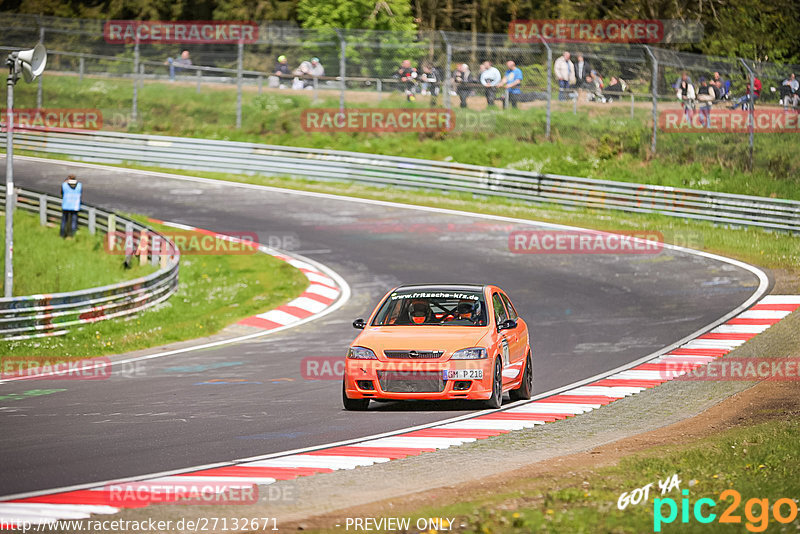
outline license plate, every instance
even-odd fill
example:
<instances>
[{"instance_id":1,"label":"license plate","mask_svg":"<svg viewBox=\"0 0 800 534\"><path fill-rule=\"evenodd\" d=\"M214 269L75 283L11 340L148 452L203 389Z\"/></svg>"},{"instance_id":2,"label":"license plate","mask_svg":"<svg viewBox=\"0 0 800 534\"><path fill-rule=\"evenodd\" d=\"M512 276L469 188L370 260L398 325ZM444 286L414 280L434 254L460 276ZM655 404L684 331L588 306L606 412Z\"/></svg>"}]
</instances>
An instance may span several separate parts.
<instances>
[{"instance_id":1,"label":"license plate","mask_svg":"<svg viewBox=\"0 0 800 534\"><path fill-rule=\"evenodd\" d=\"M443 372L443 378L445 381L450 380L483 380L483 369L463 369L451 370L445 369Z\"/></svg>"}]
</instances>

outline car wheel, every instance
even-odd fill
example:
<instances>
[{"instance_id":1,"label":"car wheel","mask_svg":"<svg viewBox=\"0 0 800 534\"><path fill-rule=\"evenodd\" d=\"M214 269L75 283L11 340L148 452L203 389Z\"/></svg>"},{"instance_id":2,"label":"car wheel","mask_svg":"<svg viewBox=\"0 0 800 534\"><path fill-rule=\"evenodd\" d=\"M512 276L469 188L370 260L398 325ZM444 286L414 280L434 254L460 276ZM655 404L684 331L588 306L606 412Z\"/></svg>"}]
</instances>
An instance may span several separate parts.
<instances>
[{"instance_id":1,"label":"car wheel","mask_svg":"<svg viewBox=\"0 0 800 534\"><path fill-rule=\"evenodd\" d=\"M533 373L531 355L529 353L526 359L523 373L523 377L519 387L510 391L510 396L512 400L528 400L532 397L533 387Z\"/></svg>"},{"instance_id":2,"label":"car wheel","mask_svg":"<svg viewBox=\"0 0 800 534\"><path fill-rule=\"evenodd\" d=\"M342 388L342 399L343 405L345 410L352 411L367 411L370 401L371 400L367 398L361 399L350 399L346 394L345 385L343 381Z\"/></svg>"},{"instance_id":3,"label":"car wheel","mask_svg":"<svg viewBox=\"0 0 800 534\"><path fill-rule=\"evenodd\" d=\"M502 388L502 364L500 358L496 358L495 362L493 376L492 396L484 403L487 408L500 408L502 404L502 399L503 395Z\"/></svg>"}]
</instances>

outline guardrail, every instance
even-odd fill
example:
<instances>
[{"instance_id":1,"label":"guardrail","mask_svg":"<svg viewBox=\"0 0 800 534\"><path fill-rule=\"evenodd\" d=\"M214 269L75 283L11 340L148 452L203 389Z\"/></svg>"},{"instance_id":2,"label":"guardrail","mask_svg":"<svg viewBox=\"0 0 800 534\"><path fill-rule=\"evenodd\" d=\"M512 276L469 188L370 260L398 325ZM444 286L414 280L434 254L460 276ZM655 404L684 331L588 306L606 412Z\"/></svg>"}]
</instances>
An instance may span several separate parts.
<instances>
[{"instance_id":1,"label":"guardrail","mask_svg":"<svg viewBox=\"0 0 800 534\"><path fill-rule=\"evenodd\" d=\"M84 205L79 213L78 223L94 235L97 231L106 232L109 250L116 248L126 255L126 262L133 261L137 255L141 264L148 262L161 268L147 276L110 285L71 292L24 296L0 299L0 339L12 340L65 334L69 327L113 318L135 313L164 301L177 290L180 252L169 239L146 226L117 214L94 207ZM61 198L16 188L15 193L17 209L38 213L41 225L51 222L58 224L61 218ZM0 206L5 206L6 195L4 189L0 194Z\"/></svg>"},{"instance_id":2,"label":"guardrail","mask_svg":"<svg viewBox=\"0 0 800 534\"><path fill-rule=\"evenodd\" d=\"M533 202L658 214L740 226L751 226L800 233L800 201L751 196L662 186L574 177L465 164L351 152L267 145L250 143L95 131L39 131L15 130L15 149L64 155L84 161L104 163L130 163L171 168L229 173L287 176L316 180L353 181L374 185L387 185L472 193L476 195L508 198Z\"/></svg>"}]
</instances>

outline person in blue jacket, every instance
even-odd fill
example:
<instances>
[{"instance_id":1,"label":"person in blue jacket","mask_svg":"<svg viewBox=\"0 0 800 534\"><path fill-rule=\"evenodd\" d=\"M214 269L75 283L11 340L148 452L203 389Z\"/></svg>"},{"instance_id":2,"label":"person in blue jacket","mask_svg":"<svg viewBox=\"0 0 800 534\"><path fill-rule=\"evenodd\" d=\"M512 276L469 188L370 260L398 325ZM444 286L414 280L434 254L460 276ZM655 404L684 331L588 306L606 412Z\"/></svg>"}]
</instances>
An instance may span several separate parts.
<instances>
[{"instance_id":1,"label":"person in blue jacket","mask_svg":"<svg viewBox=\"0 0 800 534\"><path fill-rule=\"evenodd\" d=\"M62 184L61 190L62 194L62 215L60 235L65 238L75 234L77 230L78 218L78 214L81 208L82 183L79 182L74 174L70 174Z\"/></svg>"}]
</instances>

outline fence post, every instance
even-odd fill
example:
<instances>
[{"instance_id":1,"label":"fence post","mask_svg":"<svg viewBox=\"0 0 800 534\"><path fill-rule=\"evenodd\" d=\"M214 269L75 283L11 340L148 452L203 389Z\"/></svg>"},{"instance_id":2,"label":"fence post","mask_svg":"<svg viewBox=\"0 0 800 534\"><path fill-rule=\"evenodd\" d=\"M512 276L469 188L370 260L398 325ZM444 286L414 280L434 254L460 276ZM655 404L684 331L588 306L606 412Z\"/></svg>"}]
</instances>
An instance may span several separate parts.
<instances>
[{"instance_id":1,"label":"fence post","mask_svg":"<svg viewBox=\"0 0 800 534\"><path fill-rule=\"evenodd\" d=\"M197 79L196 88L196 92L199 94L201 91L202 74L202 70L198 67L196 70L196 81Z\"/></svg>"},{"instance_id":2,"label":"fence post","mask_svg":"<svg viewBox=\"0 0 800 534\"><path fill-rule=\"evenodd\" d=\"M39 194L39 211L40 225L44 227L47 223L47 210L48 198L46 194Z\"/></svg>"},{"instance_id":3,"label":"fence post","mask_svg":"<svg viewBox=\"0 0 800 534\"><path fill-rule=\"evenodd\" d=\"M43 105L43 76L38 76L37 99L37 109L41 109ZM40 31L39 42L43 44L45 39L45 27L40 25Z\"/></svg>"},{"instance_id":4,"label":"fence post","mask_svg":"<svg viewBox=\"0 0 800 534\"><path fill-rule=\"evenodd\" d=\"M94 235L96 232L96 208L90 207L88 210L88 229L90 234Z\"/></svg>"},{"instance_id":5,"label":"fence post","mask_svg":"<svg viewBox=\"0 0 800 534\"><path fill-rule=\"evenodd\" d=\"M152 237L151 254L151 265L158 265L160 261L161 235L154 233Z\"/></svg>"},{"instance_id":6,"label":"fence post","mask_svg":"<svg viewBox=\"0 0 800 534\"><path fill-rule=\"evenodd\" d=\"M134 236L132 223L128 221L125 225L124 249L125 259L125 263L129 268L131 259L134 253Z\"/></svg>"},{"instance_id":7,"label":"fence post","mask_svg":"<svg viewBox=\"0 0 800 534\"><path fill-rule=\"evenodd\" d=\"M651 154L655 154L657 147L657 139L658 117L657 105L658 93L658 60L652 52L649 46L644 45L645 50L651 59L653 66L651 87L652 97L652 109L653 127L651 141Z\"/></svg>"},{"instance_id":8,"label":"fence post","mask_svg":"<svg viewBox=\"0 0 800 534\"><path fill-rule=\"evenodd\" d=\"M243 65L243 42L241 39L238 44L237 65L237 90L236 113L236 128L240 130L242 123L242 87Z\"/></svg>"},{"instance_id":9,"label":"fence post","mask_svg":"<svg viewBox=\"0 0 800 534\"><path fill-rule=\"evenodd\" d=\"M257 78L258 95L261 96L262 92L263 82L263 76L259 74Z\"/></svg>"},{"instance_id":10,"label":"fence post","mask_svg":"<svg viewBox=\"0 0 800 534\"><path fill-rule=\"evenodd\" d=\"M634 93L631 93L631 101L630 116L632 120L634 117Z\"/></svg>"},{"instance_id":11,"label":"fence post","mask_svg":"<svg viewBox=\"0 0 800 534\"><path fill-rule=\"evenodd\" d=\"M139 40L137 34L134 50L134 63L133 72L134 76L133 85L133 98L131 116L131 122L137 122L138 114L138 86L137 79L139 68Z\"/></svg>"},{"instance_id":12,"label":"fence post","mask_svg":"<svg viewBox=\"0 0 800 534\"><path fill-rule=\"evenodd\" d=\"M749 152L748 171L753 171L754 155L754 102L755 104L754 95L754 82L755 74L746 63L744 59L738 58L747 71L750 79L749 98L748 128L749 136Z\"/></svg>"},{"instance_id":13,"label":"fence post","mask_svg":"<svg viewBox=\"0 0 800 534\"><path fill-rule=\"evenodd\" d=\"M145 229L141 229L139 235L139 242L137 251L139 256L139 261L142 266L147 264L149 248L149 232Z\"/></svg>"},{"instance_id":14,"label":"fence post","mask_svg":"<svg viewBox=\"0 0 800 534\"><path fill-rule=\"evenodd\" d=\"M82 54L79 58L79 81L82 82L84 77L85 65L85 59L83 55Z\"/></svg>"},{"instance_id":15,"label":"fence post","mask_svg":"<svg viewBox=\"0 0 800 534\"><path fill-rule=\"evenodd\" d=\"M112 213L109 213L107 219L107 234L108 250L113 251L115 246L116 236L116 215Z\"/></svg>"},{"instance_id":16,"label":"fence post","mask_svg":"<svg viewBox=\"0 0 800 534\"><path fill-rule=\"evenodd\" d=\"M449 111L451 110L450 90L451 82L452 46L444 31L440 29L440 34L445 44L446 51L445 70L445 78L443 90L443 96L445 104L445 108Z\"/></svg>"},{"instance_id":17,"label":"fence post","mask_svg":"<svg viewBox=\"0 0 800 534\"><path fill-rule=\"evenodd\" d=\"M339 37L340 43L340 61L339 61L341 85L340 96L340 111L343 112L345 107L346 72L346 41L341 31L337 28L335 31Z\"/></svg>"},{"instance_id":18,"label":"fence post","mask_svg":"<svg viewBox=\"0 0 800 534\"><path fill-rule=\"evenodd\" d=\"M377 90L378 96L378 102L380 102L382 98L382 80L379 78L377 78L376 83Z\"/></svg>"},{"instance_id":19,"label":"fence post","mask_svg":"<svg viewBox=\"0 0 800 534\"><path fill-rule=\"evenodd\" d=\"M551 112L552 90L552 52L551 48L544 38L540 36L541 41L546 48L547 54L547 95L545 136L549 141L551 132Z\"/></svg>"}]
</instances>

